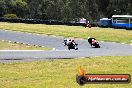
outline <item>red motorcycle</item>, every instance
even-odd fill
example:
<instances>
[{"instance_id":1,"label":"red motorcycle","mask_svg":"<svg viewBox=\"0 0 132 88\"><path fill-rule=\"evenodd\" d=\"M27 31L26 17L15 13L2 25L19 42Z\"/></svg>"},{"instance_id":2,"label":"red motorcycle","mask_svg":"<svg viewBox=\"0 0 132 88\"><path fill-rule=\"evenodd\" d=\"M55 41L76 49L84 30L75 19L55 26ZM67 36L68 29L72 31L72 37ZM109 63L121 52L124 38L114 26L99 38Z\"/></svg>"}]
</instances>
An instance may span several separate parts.
<instances>
[{"instance_id":1,"label":"red motorcycle","mask_svg":"<svg viewBox=\"0 0 132 88\"><path fill-rule=\"evenodd\" d=\"M88 38L88 41L90 45L95 47L96 48L100 48L100 46L98 42L97 42L95 38Z\"/></svg>"}]
</instances>

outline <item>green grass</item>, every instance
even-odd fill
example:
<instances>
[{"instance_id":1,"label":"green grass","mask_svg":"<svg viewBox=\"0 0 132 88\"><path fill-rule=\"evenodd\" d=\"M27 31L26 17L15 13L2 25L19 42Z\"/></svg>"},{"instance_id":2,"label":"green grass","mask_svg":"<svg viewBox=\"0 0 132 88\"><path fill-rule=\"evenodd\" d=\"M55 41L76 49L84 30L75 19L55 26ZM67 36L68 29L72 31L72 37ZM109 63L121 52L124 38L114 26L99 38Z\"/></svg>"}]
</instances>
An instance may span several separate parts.
<instances>
[{"instance_id":1,"label":"green grass","mask_svg":"<svg viewBox=\"0 0 132 88\"><path fill-rule=\"evenodd\" d=\"M97 40L102 41L110 41L119 42L128 43L132 43L132 31L130 30L115 30L111 28L100 28L96 27L90 28L86 28L79 26L74 26L58 25L52 25L36 24L31 24L15 23L8 23L0 22L0 29L2 29L18 31L34 33L44 34L51 35L63 36L68 37L81 38L85 38L86 40L88 36L89 38L89 36L97 38Z\"/></svg>"},{"instance_id":2,"label":"green grass","mask_svg":"<svg viewBox=\"0 0 132 88\"><path fill-rule=\"evenodd\" d=\"M0 41L0 50L51 50L53 48L45 47L41 47L29 45L19 44L14 43L10 43L6 41L2 42L4 41Z\"/></svg>"},{"instance_id":3,"label":"green grass","mask_svg":"<svg viewBox=\"0 0 132 88\"><path fill-rule=\"evenodd\" d=\"M54 60L36 61L32 62L28 62L10 63L0 63L0 88L132 88L132 83L128 84L89 84L79 87L81 86L77 84L76 81L77 68L81 65L86 71L86 73L91 74L128 74L132 75L132 56L114 57L94 57L88 58L72 59Z\"/></svg>"}]
</instances>

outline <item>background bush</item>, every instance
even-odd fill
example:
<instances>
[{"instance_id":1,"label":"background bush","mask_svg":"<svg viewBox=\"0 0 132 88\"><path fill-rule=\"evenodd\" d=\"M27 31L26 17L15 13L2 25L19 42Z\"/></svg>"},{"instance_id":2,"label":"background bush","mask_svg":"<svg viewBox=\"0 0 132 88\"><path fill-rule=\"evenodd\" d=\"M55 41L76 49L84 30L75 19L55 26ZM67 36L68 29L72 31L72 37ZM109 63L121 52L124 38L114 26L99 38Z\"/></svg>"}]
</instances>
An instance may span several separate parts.
<instances>
[{"instance_id":1,"label":"background bush","mask_svg":"<svg viewBox=\"0 0 132 88\"><path fill-rule=\"evenodd\" d=\"M18 18L16 14L7 14L3 16L6 18Z\"/></svg>"}]
</instances>

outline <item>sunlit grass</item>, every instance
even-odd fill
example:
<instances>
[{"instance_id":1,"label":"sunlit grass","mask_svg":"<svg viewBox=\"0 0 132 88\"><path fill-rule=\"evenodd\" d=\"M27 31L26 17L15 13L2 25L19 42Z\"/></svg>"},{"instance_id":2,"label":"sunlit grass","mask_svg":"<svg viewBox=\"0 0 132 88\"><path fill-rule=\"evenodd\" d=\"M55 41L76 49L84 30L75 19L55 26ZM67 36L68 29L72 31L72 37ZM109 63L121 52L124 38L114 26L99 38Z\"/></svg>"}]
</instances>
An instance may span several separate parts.
<instances>
[{"instance_id":1,"label":"sunlit grass","mask_svg":"<svg viewBox=\"0 0 132 88\"><path fill-rule=\"evenodd\" d=\"M0 63L0 88L80 88L80 87L76 82L76 80L77 68L81 65L86 71L86 73L91 74L128 74L132 75L132 56L116 57L112 56L114 57L94 57L88 58L72 59L54 60L37 61L31 62L10 63ZM84 88L132 88L132 84L131 83L129 84L89 84L82 86L81 87Z\"/></svg>"},{"instance_id":2,"label":"sunlit grass","mask_svg":"<svg viewBox=\"0 0 132 88\"><path fill-rule=\"evenodd\" d=\"M121 29L123 30L108 28L100 28L96 27L90 28L85 28L81 26L74 26L58 25L52 25L36 24L31 24L15 23L10 23L0 22L0 29L2 29L18 31L34 33L44 34L51 35L63 36L68 37L82 38L87 39L87 37L94 37L98 39L100 41L110 41L119 42L128 43L132 43L132 32L131 30L127 30Z\"/></svg>"},{"instance_id":3,"label":"sunlit grass","mask_svg":"<svg viewBox=\"0 0 132 88\"><path fill-rule=\"evenodd\" d=\"M4 41L0 41L0 50L51 50L53 48L46 47L42 47L30 45L18 44L14 43L10 43L6 41L2 42Z\"/></svg>"}]
</instances>

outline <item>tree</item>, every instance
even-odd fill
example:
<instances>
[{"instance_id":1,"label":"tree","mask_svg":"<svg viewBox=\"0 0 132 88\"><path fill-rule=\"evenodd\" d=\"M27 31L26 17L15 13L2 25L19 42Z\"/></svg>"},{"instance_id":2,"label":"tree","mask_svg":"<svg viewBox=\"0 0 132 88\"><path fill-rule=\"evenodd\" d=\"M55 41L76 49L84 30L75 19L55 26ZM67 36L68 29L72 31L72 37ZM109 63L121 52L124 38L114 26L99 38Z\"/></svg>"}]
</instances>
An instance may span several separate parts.
<instances>
[{"instance_id":1,"label":"tree","mask_svg":"<svg viewBox=\"0 0 132 88\"><path fill-rule=\"evenodd\" d=\"M18 17L23 18L44 19L42 20L59 20L70 21L74 19L77 19L83 17L91 21L99 19L103 17L107 17L111 18L112 15L117 14L132 14L132 0L0 0L0 16L4 16L6 14L16 14Z\"/></svg>"},{"instance_id":2,"label":"tree","mask_svg":"<svg viewBox=\"0 0 132 88\"><path fill-rule=\"evenodd\" d=\"M1 17L6 13L7 9L6 4L4 0L1 0L0 3L0 17Z\"/></svg>"},{"instance_id":3,"label":"tree","mask_svg":"<svg viewBox=\"0 0 132 88\"><path fill-rule=\"evenodd\" d=\"M27 3L22 0L17 0L12 2L13 6L12 12L14 13L19 17L26 17L26 15L28 12L28 7Z\"/></svg>"}]
</instances>

